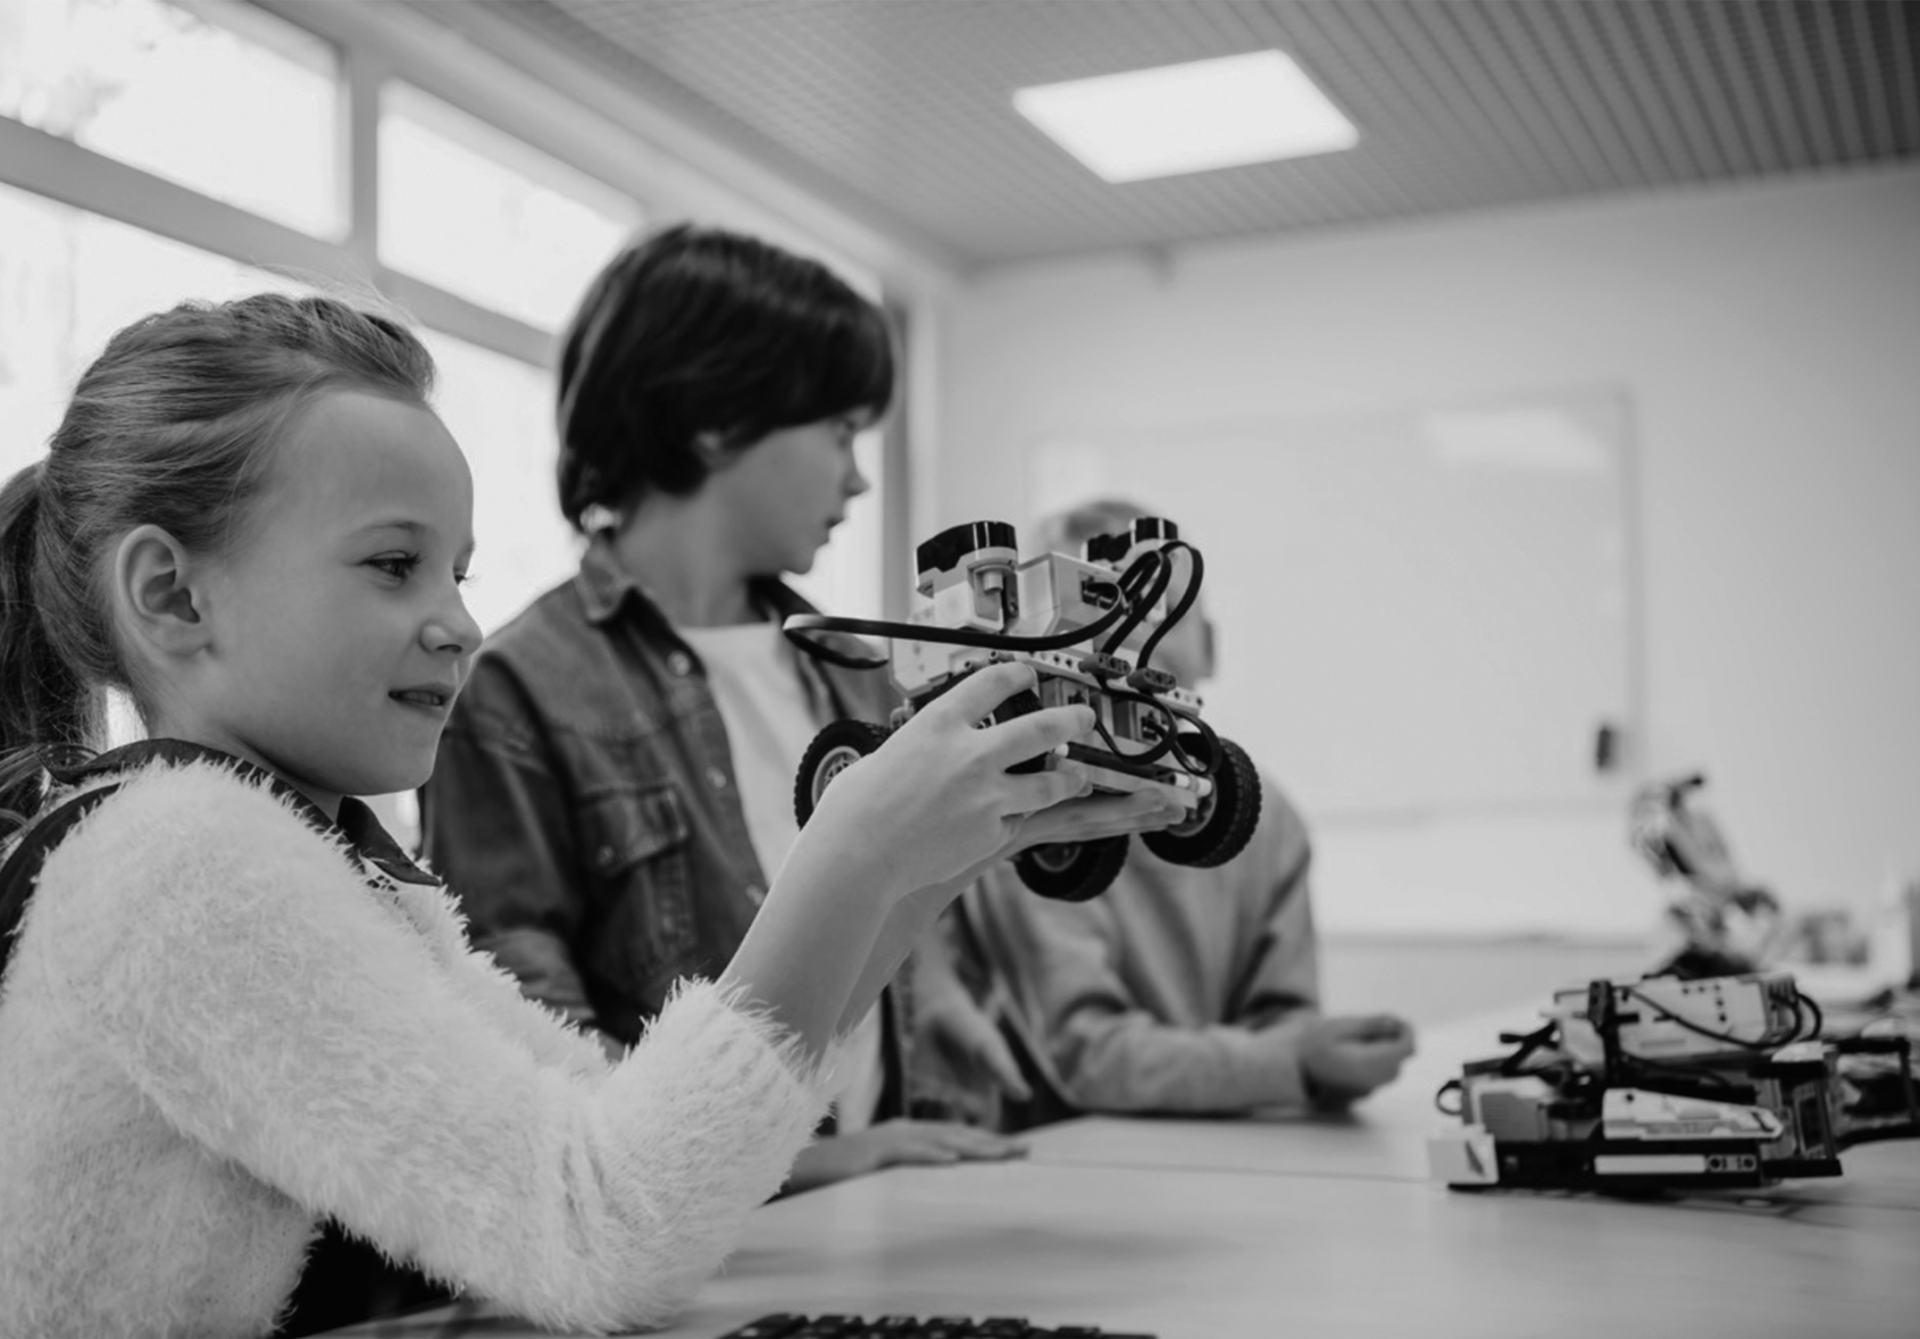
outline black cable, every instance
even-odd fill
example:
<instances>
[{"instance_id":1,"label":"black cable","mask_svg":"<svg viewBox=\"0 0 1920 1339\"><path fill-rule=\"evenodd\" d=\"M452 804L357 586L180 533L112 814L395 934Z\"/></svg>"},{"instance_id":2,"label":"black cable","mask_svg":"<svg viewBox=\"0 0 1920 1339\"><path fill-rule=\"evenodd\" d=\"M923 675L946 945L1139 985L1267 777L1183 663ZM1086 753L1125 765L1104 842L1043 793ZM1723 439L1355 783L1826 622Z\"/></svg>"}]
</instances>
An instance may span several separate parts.
<instances>
[{"instance_id":1,"label":"black cable","mask_svg":"<svg viewBox=\"0 0 1920 1339\"><path fill-rule=\"evenodd\" d=\"M1796 986L1796 1011L1802 1003L1812 1014L1812 1026L1807 1032L1807 1039L1818 1039L1824 1031L1824 1013L1817 1001L1803 992L1799 991Z\"/></svg>"},{"instance_id":2,"label":"black cable","mask_svg":"<svg viewBox=\"0 0 1920 1339\"><path fill-rule=\"evenodd\" d=\"M970 629L814 614L791 615L781 624L785 637L808 655L839 667L858 670L884 668L889 662L885 656L857 657L816 640L812 633L830 632L904 639L978 649L1033 653L1062 650L1091 641L1114 628L1101 652L1112 656L1164 595L1173 575L1172 553L1183 549L1192 557L1193 571L1177 602L1143 645L1137 668L1145 668L1161 638L1193 608L1204 574L1204 560L1197 548L1175 539L1138 557L1114 582L1098 582L1096 586L1113 590L1117 603L1090 624L1076 630L1043 636L1015 636ZM1222 753L1217 733L1196 715L1187 717L1150 690L1128 692L1106 686L1115 676L1092 671L1114 700L1144 703L1161 714L1165 735L1140 753L1127 754L1104 725L1096 721L1097 735L1114 755L1136 765L1153 764L1171 752L1188 773L1209 778L1221 763ZM1197 759L1179 742L1182 716L1193 723L1206 744L1207 759Z\"/></svg>"},{"instance_id":3,"label":"black cable","mask_svg":"<svg viewBox=\"0 0 1920 1339\"><path fill-rule=\"evenodd\" d=\"M1175 738L1175 753L1183 767L1194 774L1211 777L1225 761L1224 751L1217 734L1208 723L1198 717L1192 717L1192 722L1206 743L1208 756L1205 760L1195 760Z\"/></svg>"},{"instance_id":4,"label":"black cable","mask_svg":"<svg viewBox=\"0 0 1920 1339\"><path fill-rule=\"evenodd\" d=\"M1142 646L1139 656L1139 665L1143 668L1149 665L1153 653L1164 636L1188 614L1198 596L1204 576L1204 561L1200 552L1184 542L1176 540L1165 545L1160 551L1171 570L1170 553L1177 549L1189 553L1191 561L1191 574L1179 600Z\"/></svg>"},{"instance_id":5,"label":"black cable","mask_svg":"<svg viewBox=\"0 0 1920 1339\"><path fill-rule=\"evenodd\" d=\"M888 663L884 657L863 664L814 640L806 634L817 632L837 632L912 640L980 649L1035 652L1063 650L1098 636L1129 610L1124 601L1081 629L1043 636L1013 636L974 629L947 629L930 625L813 614L789 615L781 627L788 639L810 655L848 668L879 668Z\"/></svg>"},{"instance_id":6,"label":"black cable","mask_svg":"<svg viewBox=\"0 0 1920 1339\"><path fill-rule=\"evenodd\" d=\"M1133 604L1124 623L1110 635L1101 651L1112 656L1150 613L1153 607L1163 596L1172 576L1172 566L1164 548L1147 553L1130 565L1122 579L1123 590L1136 573L1141 573L1140 581L1147 589L1129 592L1133 597Z\"/></svg>"},{"instance_id":7,"label":"black cable","mask_svg":"<svg viewBox=\"0 0 1920 1339\"><path fill-rule=\"evenodd\" d=\"M1677 1063L1650 1060L1642 1057L1626 1056L1624 1060L1618 1086L1631 1085L1636 1072L1652 1076L1654 1082L1660 1082L1659 1075L1663 1073L1670 1075L1673 1082L1689 1086L1709 1086L1721 1090L1751 1089L1751 1084L1742 1084L1708 1067L1697 1068Z\"/></svg>"},{"instance_id":8,"label":"black cable","mask_svg":"<svg viewBox=\"0 0 1920 1339\"><path fill-rule=\"evenodd\" d=\"M1143 764L1156 762L1175 747L1177 715L1171 707L1151 694L1109 689L1109 695L1116 701L1143 703L1159 711L1164 719L1164 733L1162 739L1139 753L1130 755L1124 754L1115 746L1114 751L1131 761Z\"/></svg>"}]
</instances>

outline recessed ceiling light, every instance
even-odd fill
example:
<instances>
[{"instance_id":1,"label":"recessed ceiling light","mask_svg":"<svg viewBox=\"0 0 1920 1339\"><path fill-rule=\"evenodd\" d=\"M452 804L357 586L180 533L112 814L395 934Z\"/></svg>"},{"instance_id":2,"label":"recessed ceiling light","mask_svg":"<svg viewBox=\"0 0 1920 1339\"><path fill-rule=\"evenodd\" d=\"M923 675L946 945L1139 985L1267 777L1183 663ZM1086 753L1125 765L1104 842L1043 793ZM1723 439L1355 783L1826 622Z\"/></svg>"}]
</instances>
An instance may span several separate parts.
<instances>
[{"instance_id":1,"label":"recessed ceiling light","mask_svg":"<svg viewBox=\"0 0 1920 1339\"><path fill-rule=\"evenodd\" d=\"M1103 179L1118 183L1347 149L1358 141L1358 131L1289 56L1275 49L1227 57L1016 90L1013 99L1016 109Z\"/></svg>"}]
</instances>

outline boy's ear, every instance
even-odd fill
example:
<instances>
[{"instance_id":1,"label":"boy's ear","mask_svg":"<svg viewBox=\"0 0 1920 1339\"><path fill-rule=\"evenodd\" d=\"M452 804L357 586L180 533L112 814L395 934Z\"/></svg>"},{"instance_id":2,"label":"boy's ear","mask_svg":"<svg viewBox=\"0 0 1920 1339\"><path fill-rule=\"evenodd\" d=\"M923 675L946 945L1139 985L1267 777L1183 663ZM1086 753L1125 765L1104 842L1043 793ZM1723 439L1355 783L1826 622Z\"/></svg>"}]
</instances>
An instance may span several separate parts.
<instances>
[{"instance_id":1,"label":"boy's ear","mask_svg":"<svg viewBox=\"0 0 1920 1339\"><path fill-rule=\"evenodd\" d=\"M151 524L137 527L124 536L115 552L112 598L122 626L138 644L168 658L191 655L209 643L211 631L194 584L200 574L191 556L168 531Z\"/></svg>"},{"instance_id":2,"label":"boy's ear","mask_svg":"<svg viewBox=\"0 0 1920 1339\"><path fill-rule=\"evenodd\" d=\"M702 430L695 434L693 440L694 453L709 473L718 472L727 468L738 458L737 452L729 449L722 433L712 430Z\"/></svg>"}]
</instances>

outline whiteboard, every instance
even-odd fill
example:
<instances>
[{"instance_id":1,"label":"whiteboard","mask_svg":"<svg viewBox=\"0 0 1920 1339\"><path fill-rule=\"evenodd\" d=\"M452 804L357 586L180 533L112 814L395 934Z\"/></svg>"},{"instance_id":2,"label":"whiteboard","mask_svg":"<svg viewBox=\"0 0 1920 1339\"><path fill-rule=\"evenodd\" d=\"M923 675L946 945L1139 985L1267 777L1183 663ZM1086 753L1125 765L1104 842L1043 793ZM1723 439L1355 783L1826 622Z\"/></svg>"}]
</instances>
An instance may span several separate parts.
<instances>
[{"instance_id":1,"label":"whiteboard","mask_svg":"<svg viewBox=\"0 0 1920 1339\"><path fill-rule=\"evenodd\" d=\"M1236 740L1314 816L1358 819L1616 805L1631 774L1640 713L1630 406L1624 390L1585 388L1503 398L1497 402L1187 427L1085 426L1048 433L1029 452L1032 517L1102 495L1125 497L1173 520L1206 557L1205 601L1218 629L1219 677L1204 689L1209 720ZM1596 730L1611 724L1622 746L1612 771L1596 768Z\"/></svg>"}]
</instances>

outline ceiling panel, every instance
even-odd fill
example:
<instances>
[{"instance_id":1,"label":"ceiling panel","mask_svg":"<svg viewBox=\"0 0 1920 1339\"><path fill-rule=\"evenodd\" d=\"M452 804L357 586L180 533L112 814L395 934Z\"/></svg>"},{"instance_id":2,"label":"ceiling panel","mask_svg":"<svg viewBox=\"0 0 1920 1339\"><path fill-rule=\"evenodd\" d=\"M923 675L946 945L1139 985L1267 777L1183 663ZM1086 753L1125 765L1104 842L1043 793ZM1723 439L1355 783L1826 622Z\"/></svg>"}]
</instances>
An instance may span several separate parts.
<instances>
[{"instance_id":1,"label":"ceiling panel","mask_svg":"<svg viewBox=\"0 0 1920 1339\"><path fill-rule=\"evenodd\" d=\"M1556 198L1837 168L1920 154L1920 5L1899 0L970 0L484 0L529 37L620 78L638 93L843 207L979 265L1103 249L1359 224ZM1267 48L1280 47L1305 66L1362 130L1354 151L1114 186L1100 181L1012 110L1016 87Z\"/></svg>"}]
</instances>

